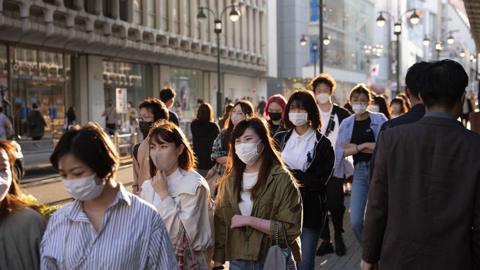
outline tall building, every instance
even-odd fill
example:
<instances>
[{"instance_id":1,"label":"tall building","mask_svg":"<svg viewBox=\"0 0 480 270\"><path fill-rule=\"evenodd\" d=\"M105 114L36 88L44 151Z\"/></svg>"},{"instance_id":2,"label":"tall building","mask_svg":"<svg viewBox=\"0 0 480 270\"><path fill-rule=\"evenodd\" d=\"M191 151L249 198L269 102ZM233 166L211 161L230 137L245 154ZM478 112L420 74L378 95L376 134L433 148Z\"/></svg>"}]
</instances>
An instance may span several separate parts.
<instances>
[{"instance_id":1,"label":"tall building","mask_svg":"<svg viewBox=\"0 0 480 270\"><path fill-rule=\"evenodd\" d=\"M344 102L349 91L356 83L368 83L369 62L363 51L365 46L372 46L375 22L375 1L367 0L352 1L344 0L323 0L324 37L329 39L330 44L324 46L324 71L332 74L337 81L336 101L340 103ZM278 49L279 77L282 81L281 91L285 93L298 87L303 87L310 78L319 73L318 54L313 47L319 43L319 0L313 0L307 1L279 0L277 5L278 33ZM303 36L307 39L306 45L302 45L300 41Z\"/></svg>"},{"instance_id":2,"label":"tall building","mask_svg":"<svg viewBox=\"0 0 480 270\"><path fill-rule=\"evenodd\" d=\"M159 90L166 86L173 87L177 93L175 109L184 123L188 123L196 115L197 99L208 101L216 109L217 73L217 49L213 13L206 12L207 18L203 20L196 19L200 6L207 7L219 15L223 11L220 51L222 72L221 79L224 96L232 100L248 97L255 102L266 95L266 76L276 76L275 51L268 53L269 40L275 40L276 31L270 33L268 24L274 24L276 13L268 15L270 9L275 10L276 1L272 0L195 0L27 0L23 1L5 0L0 2L0 84L10 105L9 110L14 120L16 132L20 135L28 135L26 117L33 103L37 103L47 122L47 138L57 137L63 132L65 112L70 107L74 108L79 122L94 121L104 124L105 119L102 115L108 101L112 101L120 114L119 123L125 118L126 102L132 102L135 107L147 96L158 97ZM229 14L232 9L227 7L232 3L239 4L241 16L237 22L229 21Z\"/></svg>"}]
</instances>

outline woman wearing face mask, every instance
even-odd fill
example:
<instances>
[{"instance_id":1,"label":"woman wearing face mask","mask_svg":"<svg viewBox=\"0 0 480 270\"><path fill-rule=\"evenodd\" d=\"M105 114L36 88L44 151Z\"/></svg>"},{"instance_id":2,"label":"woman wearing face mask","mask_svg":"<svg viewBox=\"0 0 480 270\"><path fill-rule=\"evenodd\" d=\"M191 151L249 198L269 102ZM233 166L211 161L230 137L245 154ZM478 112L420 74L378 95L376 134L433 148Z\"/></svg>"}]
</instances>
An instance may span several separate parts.
<instances>
[{"instance_id":1,"label":"woman wearing face mask","mask_svg":"<svg viewBox=\"0 0 480 270\"><path fill-rule=\"evenodd\" d=\"M254 115L254 108L251 102L244 100L240 100L234 104L227 127L219 133L213 144L211 158L217 163L208 174L205 178L210 179L212 173L221 176L223 175L228 156L229 147L228 147L234 127L241 121Z\"/></svg>"},{"instance_id":2,"label":"woman wearing face mask","mask_svg":"<svg viewBox=\"0 0 480 270\"><path fill-rule=\"evenodd\" d=\"M299 240L302 210L300 195L293 178L283 164L278 153L274 148L272 140L268 133L266 123L259 118L255 117L240 122L234 129L231 142L231 150L229 156L228 175L220 186L215 213L215 251L214 255L215 269L223 269L222 265L226 261L230 261L230 270L261 270L273 237L276 231L281 236L285 230L288 243L291 249L295 260L300 260Z\"/></svg>"},{"instance_id":3,"label":"woman wearing face mask","mask_svg":"<svg viewBox=\"0 0 480 270\"><path fill-rule=\"evenodd\" d=\"M0 269L40 269L40 255L39 250L40 246L40 242L46 226L46 220L37 212L35 207L27 203L21 199L21 192L16 181L16 177L13 172L15 158L15 146L6 141L0 141L0 244Z\"/></svg>"},{"instance_id":4,"label":"woman wearing face mask","mask_svg":"<svg viewBox=\"0 0 480 270\"><path fill-rule=\"evenodd\" d=\"M138 195L140 191L140 188L144 181L151 178L150 171L150 163L149 144L147 138L149 132L153 124L160 119L169 119L169 115L168 110L164 103L158 99L154 98L147 98L139 105L140 115L139 127L143 135L143 141L135 145L132 150L133 176L133 182L132 187L133 193Z\"/></svg>"},{"instance_id":5,"label":"woman wearing face mask","mask_svg":"<svg viewBox=\"0 0 480 270\"><path fill-rule=\"evenodd\" d=\"M275 138L282 152L282 158L285 163L301 185L300 189L302 196L304 208L303 215L303 225L301 238L302 246L302 260L298 264L298 268L302 270L306 269L313 270L315 263L315 254L322 227L325 221L326 213L324 203L325 194L326 190L325 187L333 172L334 160L334 152L333 147L328 139L320 133L321 122L320 121L319 111L313 95L310 91L301 90L292 94L287 104L285 114L285 122L286 126L289 130L277 134Z\"/></svg>"},{"instance_id":6,"label":"woman wearing face mask","mask_svg":"<svg viewBox=\"0 0 480 270\"><path fill-rule=\"evenodd\" d=\"M355 114L346 119L341 123L338 138L336 144L336 165L341 164L346 157L353 156L354 164L354 168L353 183L350 202L350 206L351 210L350 219L351 226L355 236L360 243L362 242L363 221L369 185L368 183L370 162L377 138L381 127L387 120L383 113L370 112L366 109L372 101L371 92L365 85L359 84L353 88L350 94L350 103ZM343 170L343 167L338 167L338 170Z\"/></svg>"},{"instance_id":7,"label":"woman wearing face mask","mask_svg":"<svg viewBox=\"0 0 480 270\"><path fill-rule=\"evenodd\" d=\"M282 95L278 94L270 97L267 101L264 112L265 117L268 119L269 128L271 136L273 136L277 133L283 130L283 120L282 122L283 111L285 110L286 102L285 98Z\"/></svg>"},{"instance_id":8,"label":"woman wearing face mask","mask_svg":"<svg viewBox=\"0 0 480 270\"><path fill-rule=\"evenodd\" d=\"M73 202L65 205L51 217L41 244L41 269L178 269L174 251L162 219L154 207L128 192L123 186L114 179L119 163L119 157L116 149L109 137L97 124L88 124L83 127L70 130L64 134L56 146L50 158L53 167L57 169L69 194L74 198Z\"/></svg>"},{"instance_id":9,"label":"woman wearing face mask","mask_svg":"<svg viewBox=\"0 0 480 270\"><path fill-rule=\"evenodd\" d=\"M154 205L164 221L173 244L176 248L177 258L189 259L187 264L194 262L201 265L200 269L208 269L205 253L209 247L213 246L209 215L210 195L208 184L202 176L195 172L195 158L189 143L181 130L171 122L163 120L156 123L149 134L150 156L154 165L153 178L143 183L141 197ZM191 249L192 254L185 256L184 247ZM184 269L189 269L186 264Z\"/></svg>"},{"instance_id":10,"label":"woman wearing face mask","mask_svg":"<svg viewBox=\"0 0 480 270\"><path fill-rule=\"evenodd\" d=\"M403 99L397 97L393 99L390 104L391 117L392 119L397 117L400 116L408 111L408 110Z\"/></svg>"}]
</instances>

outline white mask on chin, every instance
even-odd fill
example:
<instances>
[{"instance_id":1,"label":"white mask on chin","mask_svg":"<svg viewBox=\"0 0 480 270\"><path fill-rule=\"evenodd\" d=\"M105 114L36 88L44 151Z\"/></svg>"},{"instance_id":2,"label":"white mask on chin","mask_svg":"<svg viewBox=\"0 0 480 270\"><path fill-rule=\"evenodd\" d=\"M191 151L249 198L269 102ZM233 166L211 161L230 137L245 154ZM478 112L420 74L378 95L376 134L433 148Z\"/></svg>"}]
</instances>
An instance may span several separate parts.
<instances>
[{"instance_id":1,"label":"white mask on chin","mask_svg":"<svg viewBox=\"0 0 480 270\"><path fill-rule=\"evenodd\" d=\"M366 112L367 108L367 105L362 103L354 103L356 104L352 104L352 109L356 115L360 115Z\"/></svg>"}]
</instances>

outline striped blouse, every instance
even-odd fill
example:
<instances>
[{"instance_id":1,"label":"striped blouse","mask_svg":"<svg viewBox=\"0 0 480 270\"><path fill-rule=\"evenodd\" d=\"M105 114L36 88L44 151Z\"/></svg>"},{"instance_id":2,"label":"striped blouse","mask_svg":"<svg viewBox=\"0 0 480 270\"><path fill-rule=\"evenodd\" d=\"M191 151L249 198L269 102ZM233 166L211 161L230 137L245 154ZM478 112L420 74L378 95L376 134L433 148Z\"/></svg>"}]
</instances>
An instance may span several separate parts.
<instances>
[{"instance_id":1,"label":"striped blouse","mask_svg":"<svg viewBox=\"0 0 480 270\"><path fill-rule=\"evenodd\" d=\"M113 204L105 211L101 230L97 233L83 210L79 201L68 204L57 211L50 220L41 243L41 269L178 269L176 257L164 224L156 209L125 190L121 184Z\"/></svg>"}]
</instances>

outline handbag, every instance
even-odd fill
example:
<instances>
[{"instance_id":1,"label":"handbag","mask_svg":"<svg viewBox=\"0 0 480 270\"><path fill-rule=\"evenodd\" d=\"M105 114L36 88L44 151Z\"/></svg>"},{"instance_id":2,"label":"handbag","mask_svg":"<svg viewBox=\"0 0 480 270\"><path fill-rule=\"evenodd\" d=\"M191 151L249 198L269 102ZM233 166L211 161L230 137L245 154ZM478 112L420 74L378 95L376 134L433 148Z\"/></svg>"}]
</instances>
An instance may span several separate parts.
<instances>
[{"instance_id":1,"label":"handbag","mask_svg":"<svg viewBox=\"0 0 480 270\"><path fill-rule=\"evenodd\" d=\"M296 265L290 248L288 244L288 240L286 235L286 231L282 223L277 222L273 221L274 223L272 234L272 244L268 251L266 259L264 265L264 270L297 270ZM280 244L279 237L280 232L278 231L281 229L285 246L283 248Z\"/></svg>"},{"instance_id":2,"label":"handbag","mask_svg":"<svg viewBox=\"0 0 480 270\"><path fill-rule=\"evenodd\" d=\"M214 163L216 164L210 169L205 177L205 179L207 182L209 186L210 192L212 196L212 198L216 198L217 188L217 184L223 173L223 169L224 169L222 165L218 163Z\"/></svg>"}]
</instances>

